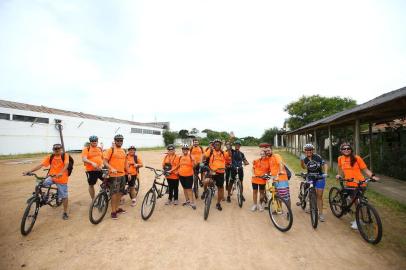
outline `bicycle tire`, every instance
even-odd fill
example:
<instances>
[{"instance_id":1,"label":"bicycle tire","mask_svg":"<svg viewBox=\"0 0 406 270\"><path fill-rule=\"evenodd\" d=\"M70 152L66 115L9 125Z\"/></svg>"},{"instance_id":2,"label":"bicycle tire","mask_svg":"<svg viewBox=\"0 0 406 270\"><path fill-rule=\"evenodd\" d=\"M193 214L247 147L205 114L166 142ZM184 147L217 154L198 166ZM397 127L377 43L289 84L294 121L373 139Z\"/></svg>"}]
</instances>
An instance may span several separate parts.
<instances>
[{"instance_id":1,"label":"bicycle tire","mask_svg":"<svg viewBox=\"0 0 406 270\"><path fill-rule=\"evenodd\" d=\"M28 200L28 204L24 212L21 222L20 230L22 235L25 236L29 234L31 232L37 218L40 206L39 203L39 199L36 197L32 197L32 198ZM27 229L26 226L27 218L31 216L29 214L30 214L32 206L34 206L35 207L31 222Z\"/></svg>"},{"instance_id":2,"label":"bicycle tire","mask_svg":"<svg viewBox=\"0 0 406 270\"><path fill-rule=\"evenodd\" d=\"M89 208L89 220L92 224L96 225L100 223L103 219L105 216L107 212L109 199L107 193L105 192L100 192L92 201ZM95 209L100 212L100 215L97 219L93 214L93 210Z\"/></svg>"},{"instance_id":3,"label":"bicycle tire","mask_svg":"<svg viewBox=\"0 0 406 270\"><path fill-rule=\"evenodd\" d=\"M310 213L311 223L313 228L316 229L318 225L318 215L317 200L316 193L314 187L311 187L309 190L309 199Z\"/></svg>"},{"instance_id":4,"label":"bicycle tire","mask_svg":"<svg viewBox=\"0 0 406 270\"><path fill-rule=\"evenodd\" d=\"M139 180L137 176L135 179L135 183L134 188L136 192L135 198L137 197L139 192L140 186ZM133 197L132 199L134 199Z\"/></svg>"},{"instance_id":5,"label":"bicycle tire","mask_svg":"<svg viewBox=\"0 0 406 270\"><path fill-rule=\"evenodd\" d=\"M51 199L51 201L47 204L53 208L55 208L59 207L62 203L62 198L60 201L59 198L59 193L58 191L55 193L55 197Z\"/></svg>"},{"instance_id":6,"label":"bicycle tire","mask_svg":"<svg viewBox=\"0 0 406 270\"><path fill-rule=\"evenodd\" d=\"M373 244L377 244L381 241L383 232L382 224L381 219L377 211L373 206L368 203L364 202L362 202L357 206L356 211L356 220L358 228L359 231L363 239L369 243ZM367 234L366 229L363 225L364 224L371 223L373 220L371 215L373 215L377 223L373 226L376 231L376 237L375 237L371 239ZM365 210L362 209L365 208Z\"/></svg>"},{"instance_id":7,"label":"bicycle tire","mask_svg":"<svg viewBox=\"0 0 406 270\"><path fill-rule=\"evenodd\" d=\"M343 206L344 208L342 193L340 189L336 187L332 187L329 192L329 202L330 208L332 212L335 217L340 218L344 215Z\"/></svg>"},{"instance_id":8,"label":"bicycle tire","mask_svg":"<svg viewBox=\"0 0 406 270\"><path fill-rule=\"evenodd\" d=\"M284 213L278 213L277 210L272 207L273 200L271 197L268 204L268 210L270 218L273 224L278 230L282 232L286 232L290 230L292 226L293 222L293 214L291 209L285 200L284 200L277 195L276 194L275 199L277 202L277 204L285 205L285 206L287 210L288 211L286 216L289 220L287 225L285 226L278 224L277 219L277 215L281 215Z\"/></svg>"},{"instance_id":9,"label":"bicycle tire","mask_svg":"<svg viewBox=\"0 0 406 270\"><path fill-rule=\"evenodd\" d=\"M237 199L238 205L241 209L243 205L242 185L242 184L240 180L235 180L237 181L236 185L237 193Z\"/></svg>"},{"instance_id":10,"label":"bicycle tire","mask_svg":"<svg viewBox=\"0 0 406 270\"><path fill-rule=\"evenodd\" d=\"M300 205L303 210L305 210L306 206L305 189L305 183L303 182L301 182L300 187L299 200L300 198Z\"/></svg>"},{"instance_id":11,"label":"bicycle tire","mask_svg":"<svg viewBox=\"0 0 406 270\"><path fill-rule=\"evenodd\" d=\"M199 193L199 189L198 185L199 187L198 179L196 175L193 175L193 192L196 200L197 198L198 200Z\"/></svg>"},{"instance_id":12,"label":"bicycle tire","mask_svg":"<svg viewBox=\"0 0 406 270\"><path fill-rule=\"evenodd\" d=\"M156 203L156 194L154 189L152 187L145 195L143 201L141 209L141 215L143 220L148 220L151 216L153 213ZM150 210L145 210L147 209L147 205L151 205L150 208Z\"/></svg>"},{"instance_id":13,"label":"bicycle tire","mask_svg":"<svg viewBox=\"0 0 406 270\"><path fill-rule=\"evenodd\" d=\"M204 220L208 220L206 219L208 218L211 204L212 198L213 195L211 190L207 190L206 192L205 201L204 216Z\"/></svg>"}]
</instances>

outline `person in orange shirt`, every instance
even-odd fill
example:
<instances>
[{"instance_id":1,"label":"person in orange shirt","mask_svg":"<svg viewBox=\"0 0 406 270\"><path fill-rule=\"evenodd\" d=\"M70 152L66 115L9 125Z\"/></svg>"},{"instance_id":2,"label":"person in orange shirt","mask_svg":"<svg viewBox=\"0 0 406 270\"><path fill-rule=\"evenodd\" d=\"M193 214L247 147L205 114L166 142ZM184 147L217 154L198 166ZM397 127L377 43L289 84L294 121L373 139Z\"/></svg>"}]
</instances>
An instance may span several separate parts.
<instances>
[{"instance_id":1,"label":"person in orange shirt","mask_svg":"<svg viewBox=\"0 0 406 270\"><path fill-rule=\"evenodd\" d=\"M196 207L192 190L193 182L194 164L195 166L196 162L192 155L189 152L189 147L186 143L182 147L182 151L183 155L179 157L178 171L179 175L179 179L184 190L185 200L186 200L183 204L183 206L190 205L195 211Z\"/></svg>"},{"instance_id":2,"label":"person in orange shirt","mask_svg":"<svg viewBox=\"0 0 406 270\"><path fill-rule=\"evenodd\" d=\"M252 212L256 211L257 209L261 212L264 211L264 206L263 208L262 202L264 201L265 191L266 180L260 177L270 172L269 161L264 150L261 150L259 159L254 160L253 165L252 181L253 195L253 201L254 203L251 209ZM258 193L258 189L260 193L260 204L258 204L258 199L257 201Z\"/></svg>"},{"instance_id":3,"label":"person in orange shirt","mask_svg":"<svg viewBox=\"0 0 406 270\"><path fill-rule=\"evenodd\" d=\"M225 153L226 159L225 166L226 164L225 171L225 175L226 189L228 192L229 188L229 183L231 176L231 169L232 162L231 158L232 154L232 146L231 142L227 141L225 144L226 148Z\"/></svg>"},{"instance_id":4,"label":"person in orange shirt","mask_svg":"<svg viewBox=\"0 0 406 270\"><path fill-rule=\"evenodd\" d=\"M84 163L89 187L88 188L89 193L92 200L94 199L95 193L94 185L95 185L98 179L103 180L102 176L102 172L101 170L103 166L103 154L102 150L98 145L98 137L93 135L89 137L90 144L82 150L82 160Z\"/></svg>"},{"instance_id":5,"label":"person in orange shirt","mask_svg":"<svg viewBox=\"0 0 406 270\"><path fill-rule=\"evenodd\" d=\"M267 150L267 154L269 158L269 162L270 170L271 175L276 177L274 181L276 182L276 188L279 196L286 201L289 206L291 205L290 198L289 184L287 174L285 169L285 165L281 156L272 152L272 146L268 146L270 147Z\"/></svg>"},{"instance_id":6,"label":"person in orange shirt","mask_svg":"<svg viewBox=\"0 0 406 270\"><path fill-rule=\"evenodd\" d=\"M44 181L44 186L49 186L53 184L57 186L58 193L58 197L62 198L63 206L63 213L62 218L67 221L68 217L67 211L68 209L68 186L67 186L69 175L68 176L69 155L62 152L62 144L53 144L53 154L45 157L41 163L32 169L28 171L23 172L23 176L45 167L49 167L48 177ZM61 156L64 155L64 157Z\"/></svg>"},{"instance_id":7,"label":"person in orange shirt","mask_svg":"<svg viewBox=\"0 0 406 270\"><path fill-rule=\"evenodd\" d=\"M193 139L193 145L190 149L190 154L193 158L195 162L194 169L194 174L197 175L198 175L200 170L199 166L200 164L203 160L204 151L202 147L199 145L199 141L197 139ZM200 175L200 179L203 179L203 174L201 171Z\"/></svg>"},{"instance_id":8,"label":"person in orange shirt","mask_svg":"<svg viewBox=\"0 0 406 270\"><path fill-rule=\"evenodd\" d=\"M124 192L126 181L126 176L125 171L127 167L126 160L126 151L122 148L123 140L123 136L119 134L114 137L114 147L107 150L104 155L104 164L109 170L109 188L111 196L111 218L115 220L118 219L118 214L125 213L127 212L123 209L118 207L122 196Z\"/></svg>"},{"instance_id":9,"label":"person in orange shirt","mask_svg":"<svg viewBox=\"0 0 406 270\"><path fill-rule=\"evenodd\" d=\"M169 205L173 203L174 205L178 205L179 203L178 199L179 181L178 171L179 159L180 157L176 155L175 150L175 145L171 144L167 146L167 148L168 152L163 161L162 164L163 169L166 173L166 178L168 182L169 197L168 200L165 204L165 205Z\"/></svg>"},{"instance_id":10,"label":"person in orange shirt","mask_svg":"<svg viewBox=\"0 0 406 270\"><path fill-rule=\"evenodd\" d=\"M341 144L340 148L342 155L338 157L338 173L336 177L338 179L342 177L347 180L353 179L354 181L345 183L346 192L350 193L350 196L354 196L355 189L358 185L357 183L365 180L363 173L370 178L375 180L379 180L379 177L375 176L375 174L370 171L362 158L358 155L354 155L353 150L350 143L345 142ZM355 219L351 224L351 228L358 229Z\"/></svg>"},{"instance_id":11,"label":"person in orange shirt","mask_svg":"<svg viewBox=\"0 0 406 270\"><path fill-rule=\"evenodd\" d=\"M210 170L216 174L212 176L218 189L218 201L215 207L220 211L222 210L221 203L224 197L224 180L225 166L226 158L224 153L221 149L221 140L217 139L213 143L213 148L210 152L210 150L205 153L205 160L208 162ZM203 197L207 189L208 182L207 179L204 183L204 190Z\"/></svg>"},{"instance_id":12,"label":"person in orange shirt","mask_svg":"<svg viewBox=\"0 0 406 270\"><path fill-rule=\"evenodd\" d=\"M127 170L126 168L127 174L128 172L127 179L128 185L130 189L130 194L129 194L132 201L131 205L133 208L136 204L136 199L138 192L139 191L135 189L135 182L139 175L139 168L143 167L143 164L141 159L139 155L136 154L136 147L131 145L128 149L128 153L126 158L127 162Z\"/></svg>"}]
</instances>

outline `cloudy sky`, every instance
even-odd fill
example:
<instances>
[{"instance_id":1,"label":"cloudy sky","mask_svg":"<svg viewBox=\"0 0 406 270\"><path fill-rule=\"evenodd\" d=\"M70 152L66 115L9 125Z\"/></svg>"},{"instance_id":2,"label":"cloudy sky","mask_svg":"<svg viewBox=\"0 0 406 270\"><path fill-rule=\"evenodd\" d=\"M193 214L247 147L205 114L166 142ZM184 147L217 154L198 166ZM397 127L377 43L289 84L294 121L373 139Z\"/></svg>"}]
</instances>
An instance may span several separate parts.
<instances>
[{"instance_id":1,"label":"cloudy sky","mask_svg":"<svg viewBox=\"0 0 406 270\"><path fill-rule=\"evenodd\" d=\"M281 126L287 115L282 109L286 104L304 95L319 94L327 96L339 95L353 98L361 103L386 92L406 86L406 1L290 1L186 0L138 1L30 0L24 1L0 0L0 98L10 100L139 121L170 121L173 129L208 128L235 132L237 136L260 136L266 127Z\"/></svg>"}]
</instances>

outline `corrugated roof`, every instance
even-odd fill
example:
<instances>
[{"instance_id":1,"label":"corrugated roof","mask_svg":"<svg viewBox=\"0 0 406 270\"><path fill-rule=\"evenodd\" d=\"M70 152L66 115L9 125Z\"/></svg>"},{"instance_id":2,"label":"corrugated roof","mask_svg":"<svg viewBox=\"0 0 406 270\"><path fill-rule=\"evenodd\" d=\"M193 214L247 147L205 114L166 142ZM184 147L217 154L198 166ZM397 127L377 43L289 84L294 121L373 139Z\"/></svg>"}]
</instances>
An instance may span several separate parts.
<instances>
[{"instance_id":1,"label":"corrugated roof","mask_svg":"<svg viewBox=\"0 0 406 270\"><path fill-rule=\"evenodd\" d=\"M322 119L315 121L295 130L287 133L297 133L297 132L322 125L331 123L335 121L341 120L352 115L361 113L369 110L374 107L379 106L394 100L402 98L406 98L406 86L397 90L386 93L371 100L355 107L332 115ZM405 111L406 113L406 108Z\"/></svg>"},{"instance_id":2,"label":"corrugated roof","mask_svg":"<svg viewBox=\"0 0 406 270\"><path fill-rule=\"evenodd\" d=\"M57 109L43 106L39 106L22 103L4 100L0 100L0 107L7 108L37 112L68 116L96 120L105 121L109 122L122 123L132 125L144 126L158 128L163 128L163 123L144 123L131 121L127 120L117 119L112 117L108 117L89 114L81 112L76 112Z\"/></svg>"}]
</instances>

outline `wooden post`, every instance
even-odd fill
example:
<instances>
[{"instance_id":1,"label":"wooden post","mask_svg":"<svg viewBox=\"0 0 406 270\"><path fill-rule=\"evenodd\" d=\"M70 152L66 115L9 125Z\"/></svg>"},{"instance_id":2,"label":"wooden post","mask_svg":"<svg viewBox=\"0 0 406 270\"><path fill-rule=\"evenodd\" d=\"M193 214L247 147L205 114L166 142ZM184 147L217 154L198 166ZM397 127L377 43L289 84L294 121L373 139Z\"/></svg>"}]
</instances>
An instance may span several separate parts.
<instances>
[{"instance_id":1,"label":"wooden post","mask_svg":"<svg viewBox=\"0 0 406 270\"><path fill-rule=\"evenodd\" d=\"M358 155L360 154L360 120L358 119L355 120L354 138L355 154Z\"/></svg>"},{"instance_id":2,"label":"wooden post","mask_svg":"<svg viewBox=\"0 0 406 270\"><path fill-rule=\"evenodd\" d=\"M372 136L373 138L372 129L372 124L373 123L369 122L369 158L370 156L369 169L372 170L373 170L373 166L372 153L373 152L372 145L373 145L372 142Z\"/></svg>"},{"instance_id":3,"label":"wooden post","mask_svg":"<svg viewBox=\"0 0 406 270\"><path fill-rule=\"evenodd\" d=\"M319 146L318 148L317 136L317 132L315 128L314 130L314 144L315 150L313 150L317 153Z\"/></svg>"},{"instance_id":4,"label":"wooden post","mask_svg":"<svg viewBox=\"0 0 406 270\"><path fill-rule=\"evenodd\" d=\"M333 166L333 162L332 147L332 138L331 125L329 125L328 128L329 144L329 166L332 171Z\"/></svg>"}]
</instances>

